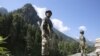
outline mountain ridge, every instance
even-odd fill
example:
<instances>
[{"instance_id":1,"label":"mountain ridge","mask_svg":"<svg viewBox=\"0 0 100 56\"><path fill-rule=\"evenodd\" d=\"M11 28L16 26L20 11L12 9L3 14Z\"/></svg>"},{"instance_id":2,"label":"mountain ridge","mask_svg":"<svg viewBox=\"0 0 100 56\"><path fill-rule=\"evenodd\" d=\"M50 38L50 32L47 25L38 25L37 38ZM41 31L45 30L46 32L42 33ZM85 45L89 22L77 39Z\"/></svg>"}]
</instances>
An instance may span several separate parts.
<instances>
[{"instance_id":1,"label":"mountain ridge","mask_svg":"<svg viewBox=\"0 0 100 56\"><path fill-rule=\"evenodd\" d=\"M2 7L0 7L0 12L2 15L7 14L8 14L8 12L6 8Z\"/></svg>"}]
</instances>

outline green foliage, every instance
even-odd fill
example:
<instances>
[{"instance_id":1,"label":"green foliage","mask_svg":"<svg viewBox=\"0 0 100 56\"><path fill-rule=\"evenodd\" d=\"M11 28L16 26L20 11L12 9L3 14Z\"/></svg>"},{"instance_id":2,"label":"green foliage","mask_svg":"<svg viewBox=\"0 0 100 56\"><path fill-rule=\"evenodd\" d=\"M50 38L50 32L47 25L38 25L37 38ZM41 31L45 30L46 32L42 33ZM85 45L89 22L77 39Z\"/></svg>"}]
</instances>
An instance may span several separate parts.
<instances>
[{"instance_id":1,"label":"green foliage","mask_svg":"<svg viewBox=\"0 0 100 56\"><path fill-rule=\"evenodd\" d=\"M10 55L10 53L6 47L1 47L0 45L0 51L0 55L5 56L6 56ZM1 45L6 42L3 41L5 40L1 35L0 37L0 44Z\"/></svg>"},{"instance_id":2,"label":"green foliage","mask_svg":"<svg viewBox=\"0 0 100 56\"><path fill-rule=\"evenodd\" d=\"M1 45L4 41L4 40L2 36L0 36L0 43Z\"/></svg>"},{"instance_id":3,"label":"green foliage","mask_svg":"<svg viewBox=\"0 0 100 56\"><path fill-rule=\"evenodd\" d=\"M87 46L86 51L86 53L89 53L95 51L95 47L93 46Z\"/></svg>"},{"instance_id":4,"label":"green foliage","mask_svg":"<svg viewBox=\"0 0 100 56\"><path fill-rule=\"evenodd\" d=\"M77 42L71 42L63 41L59 41L59 44L58 45L61 56L65 56L79 52L79 43Z\"/></svg>"},{"instance_id":5,"label":"green foliage","mask_svg":"<svg viewBox=\"0 0 100 56\"><path fill-rule=\"evenodd\" d=\"M0 55L5 56L10 55L10 54L7 48L3 47L0 47Z\"/></svg>"}]
</instances>

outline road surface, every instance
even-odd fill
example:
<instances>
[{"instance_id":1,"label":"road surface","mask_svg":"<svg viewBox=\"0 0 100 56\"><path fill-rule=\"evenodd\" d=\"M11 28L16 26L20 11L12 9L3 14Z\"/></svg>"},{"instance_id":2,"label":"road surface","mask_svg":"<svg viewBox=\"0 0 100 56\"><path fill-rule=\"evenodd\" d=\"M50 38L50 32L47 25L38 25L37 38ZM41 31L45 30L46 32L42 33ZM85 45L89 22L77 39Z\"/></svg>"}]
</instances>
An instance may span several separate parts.
<instances>
[{"instance_id":1,"label":"road surface","mask_svg":"<svg viewBox=\"0 0 100 56\"><path fill-rule=\"evenodd\" d=\"M87 54L87 56L96 56L96 53L94 52L90 52L92 53ZM81 56L81 53L75 53L77 54L69 55L70 56Z\"/></svg>"}]
</instances>

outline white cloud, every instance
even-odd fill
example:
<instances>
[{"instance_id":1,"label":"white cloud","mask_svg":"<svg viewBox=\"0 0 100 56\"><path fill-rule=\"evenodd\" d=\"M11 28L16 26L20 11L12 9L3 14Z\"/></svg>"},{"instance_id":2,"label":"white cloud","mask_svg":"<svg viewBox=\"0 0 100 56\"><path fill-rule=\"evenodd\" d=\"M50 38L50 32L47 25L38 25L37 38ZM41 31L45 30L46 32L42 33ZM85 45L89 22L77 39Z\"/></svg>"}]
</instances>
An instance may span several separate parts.
<instances>
[{"instance_id":1,"label":"white cloud","mask_svg":"<svg viewBox=\"0 0 100 56\"><path fill-rule=\"evenodd\" d=\"M43 19L45 16L45 11L48 9L46 8L39 7L35 5L32 6L34 6L36 11L37 11L38 16Z\"/></svg>"},{"instance_id":2,"label":"white cloud","mask_svg":"<svg viewBox=\"0 0 100 56\"><path fill-rule=\"evenodd\" d=\"M0 7L2 7L1 4Z\"/></svg>"},{"instance_id":3,"label":"white cloud","mask_svg":"<svg viewBox=\"0 0 100 56\"><path fill-rule=\"evenodd\" d=\"M55 28L62 32L65 32L70 30L70 28L66 26L64 26L63 22L60 20L55 18L53 19L52 20L53 24Z\"/></svg>"},{"instance_id":4,"label":"white cloud","mask_svg":"<svg viewBox=\"0 0 100 56\"><path fill-rule=\"evenodd\" d=\"M66 31L70 30L70 28L66 26L65 27L63 21L60 20L56 18L53 18L51 19L53 24L55 28L62 32L66 32ZM34 6L36 11L37 11L38 16L43 19L45 16L45 11L48 9L44 7L44 8L36 6L37 5L32 5Z\"/></svg>"},{"instance_id":5,"label":"white cloud","mask_svg":"<svg viewBox=\"0 0 100 56\"><path fill-rule=\"evenodd\" d=\"M83 25L79 27L79 30L83 30L86 31L87 30L86 26L83 26Z\"/></svg>"},{"instance_id":6,"label":"white cloud","mask_svg":"<svg viewBox=\"0 0 100 56\"><path fill-rule=\"evenodd\" d=\"M79 36L76 36L75 39L79 39Z\"/></svg>"}]
</instances>

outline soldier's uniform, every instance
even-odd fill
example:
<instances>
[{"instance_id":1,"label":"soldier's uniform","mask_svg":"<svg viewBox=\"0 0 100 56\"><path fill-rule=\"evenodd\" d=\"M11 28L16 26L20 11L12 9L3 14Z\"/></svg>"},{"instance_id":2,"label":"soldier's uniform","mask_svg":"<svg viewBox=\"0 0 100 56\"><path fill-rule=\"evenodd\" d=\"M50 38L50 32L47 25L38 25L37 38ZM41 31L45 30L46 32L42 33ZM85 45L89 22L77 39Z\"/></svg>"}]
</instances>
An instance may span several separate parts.
<instances>
[{"instance_id":1,"label":"soldier's uniform","mask_svg":"<svg viewBox=\"0 0 100 56\"><path fill-rule=\"evenodd\" d=\"M80 42L81 50L84 49L85 49L85 43L86 41L84 36L80 36Z\"/></svg>"}]
</instances>

